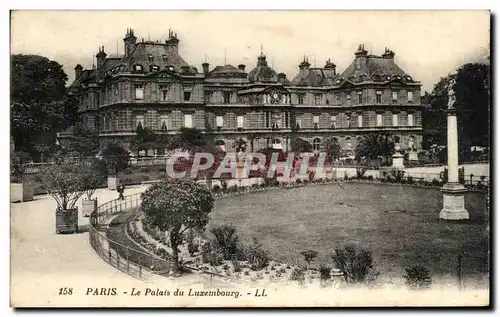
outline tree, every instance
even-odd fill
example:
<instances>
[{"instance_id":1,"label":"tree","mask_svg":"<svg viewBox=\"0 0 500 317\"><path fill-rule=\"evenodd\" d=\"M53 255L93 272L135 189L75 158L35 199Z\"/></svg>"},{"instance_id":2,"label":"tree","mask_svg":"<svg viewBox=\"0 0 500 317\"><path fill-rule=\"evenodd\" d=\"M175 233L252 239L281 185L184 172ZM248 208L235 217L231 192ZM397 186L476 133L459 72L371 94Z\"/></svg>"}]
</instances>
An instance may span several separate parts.
<instances>
[{"instance_id":1,"label":"tree","mask_svg":"<svg viewBox=\"0 0 500 317\"><path fill-rule=\"evenodd\" d=\"M91 200L93 195L98 187L104 184L107 176L107 165L105 161L97 159L94 159L88 162L84 162L80 165L80 169L82 174L82 182L84 190L88 200Z\"/></svg>"},{"instance_id":2,"label":"tree","mask_svg":"<svg viewBox=\"0 0 500 317\"><path fill-rule=\"evenodd\" d=\"M108 164L109 172L115 174L120 172L124 170L128 167L130 156L129 152L122 146L118 144L114 143L107 143L102 151L102 155Z\"/></svg>"},{"instance_id":3,"label":"tree","mask_svg":"<svg viewBox=\"0 0 500 317\"><path fill-rule=\"evenodd\" d=\"M93 131L81 125L76 125L74 129L73 134L67 137L64 141L64 151L68 156L77 157L86 157L95 156L99 151L99 136L98 132Z\"/></svg>"},{"instance_id":4,"label":"tree","mask_svg":"<svg viewBox=\"0 0 500 317\"><path fill-rule=\"evenodd\" d=\"M374 134L370 134L368 135L364 135L358 143L355 150L356 154L356 160L361 161L363 158L374 161L378 159L380 156L384 158L385 165L389 163L389 157L395 153L395 147L394 142L390 136L386 134L382 134L378 135Z\"/></svg>"},{"instance_id":5,"label":"tree","mask_svg":"<svg viewBox=\"0 0 500 317\"><path fill-rule=\"evenodd\" d=\"M340 157L341 149L340 144L339 144L337 139L332 137L327 139L323 142L323 151L326 152L330 163L334 161L336 159Z\"/></svg>"},{"instance_id":6,"label":"tree","mask_svg":"<svg viewBox=\"0 0 500 317\"><path fill-rule=\"evenodd\" d=\"M55 144L56 138L56 133L65 129L72 125L77 120L77 101L68 95L65 85L68 78L61 65L44 57L36 55L25 55L19 54L11 56L11 133L16 149L28 152L35 160L39 160L39 153L34 145L41 144Z\"/></svg>"},{"instance_id":7,"label":"tree","mask_svg":"<svg viewBox=\"0 0 500 317\"><path fill-rule=\"evenodd\" d=\"M84 178L82 172L81 166L69 163L64 163L62 164L51 164L43 169L41 174L42 186L55 200L59 210L66 211L74 209L79 198L84 194L85 190L83 182Z\"/></svg>"},{"instance_id":8,"label":"tree","mask_svg":"<svg viewBox=\"0 0 500 317\"><path fill-rule=\"evenodd\" d=\"M469 63L460 67L457 71L456 75L449 75L440 79L440 80L434 87L432 93L425 98L428 105L425 109L422 116L424 131L424 147L428 149L432 144L446 145L447 139L447 121L448 87L451 78L455 77L456 81L454 88L456 99L455 105L457 112L457 118L459 130L459 150L461 159L467 159L469 154L471 145L475 145L489 147L490 129L490 123L489 119L490 113L490 66L485 64Z\"/></svg>"},{"instance_id":9,"label":"tree","mask_svg":"<svg viewBox=\"0 0 500 317\"><path fill-rule=\"evenodd\" d=\"M298 153L307 152L312 152L313 148L311 144L303 139L301 138L294 138L291 143L291 150L294 152L300 152Z\"/></svg>"},{"instance_id":10,"label":"tree","mask_svg":"<svg viewBox=\"0 0 500 317\"><path fill-rule=\"evenodd\" d=\"M239 151L245 152L247 145L247 141L241 138L237 139L236 139L233 144L233 148L234 148L236 152L241 152Z\"/></svg>"},{"instance_id":11,"label":"tree","mask_svg":"<svg viewBox=\"0 0 500 317\"><path fill-rule=\"evenodd\" d=\"M10 164L11 182L16 183L18 182L22 183L24 179L25 169L25 164L29 162L31 157L28 153L24 152L15 151L11 153L10 160Z\"/></svg>"},{"instance_id":12,"label":"tree","mask_svg":"<svg viewBox=\"0 0 500 317\"><path fill-rule=\"evenodd\" d=\"M131 143L131 150L137 151L138 157L140 151L144 150L146 151L150 149L155 149L161 147L159 144L160 139L156 133L150 129L146 127L147 128L138 128L137 133Z\"/></svg>"},{"instance_id":13,"label":"tree","mask_svg":"<svg viewBox=\"0 0 500 317\"><path fill-rule=\"evenodd\" d=\"M306 250L301 252L301 255L303 255L305 260L307 264L307 266L309 266L311 261L312 261L317 257L318 253L317 251L313 250Z\"/></svg>"},{"instance_id":14,"label":"tree","mask_svg":"<svg viewBox=\"0 0 500 317\"><path fill-rule=\"evenodd\" d=\"M209 220L208 214L211 212L214 204L214 198L207 188L190 181L178 179L174 181L164 181L154 184L141 195L142 202L141 209L145 216L145 221L148 225L168 234L172 251L174 272L178 273L180 269L178 255L178 248L182 241L183 234L188 230L204 230Z\"/></svg>"},{"instance_id":15,"label":"tree","mask_svg":"<svg viewBox=\"0 0 500 317\"><path fill-rule=\"evenodd\" d=\"M191 152L193 149L207 145L207 141L203 133L199 130L195 128L181 128L179 132L173 141L170 146L171 149L181 148L183 150L187 150Z\"/></svg>"}]
</instances>

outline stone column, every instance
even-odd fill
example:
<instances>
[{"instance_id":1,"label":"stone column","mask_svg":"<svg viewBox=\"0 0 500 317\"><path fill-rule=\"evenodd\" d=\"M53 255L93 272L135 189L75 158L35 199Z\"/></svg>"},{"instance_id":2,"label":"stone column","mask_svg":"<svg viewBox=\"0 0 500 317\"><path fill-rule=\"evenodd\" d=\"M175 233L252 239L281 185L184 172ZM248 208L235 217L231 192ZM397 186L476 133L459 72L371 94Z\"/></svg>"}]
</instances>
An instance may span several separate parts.
<instances>
[{"instance_id":1,"label":"stone column","mask_svg":"<svg viewBox=\"0 0 500 317\"><path fill-rule=\"evenodd\" d=\"M449 220L458 220L469 219L469 215L464 205L464 194L467 190L458 180L458 136L456 112L455 108L448 108L447 127L447 138L448 178L448 182L444 184L441 190L443 194L443 208L439 215L440 219Z\"/></svg>"}]
</instances>

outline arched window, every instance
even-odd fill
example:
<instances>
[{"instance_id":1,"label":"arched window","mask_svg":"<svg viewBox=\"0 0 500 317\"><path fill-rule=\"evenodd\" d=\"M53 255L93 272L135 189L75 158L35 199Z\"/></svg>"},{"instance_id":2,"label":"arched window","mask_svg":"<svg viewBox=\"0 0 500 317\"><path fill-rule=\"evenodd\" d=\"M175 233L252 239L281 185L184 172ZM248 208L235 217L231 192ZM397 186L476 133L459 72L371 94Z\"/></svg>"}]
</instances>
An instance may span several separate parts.
<instances>
[{"instance_id":1,"label":"arched window","mask_svg":"<svg viewBox=\"0 0 500 317\"><path fill-rule=\"evenodd\" d=\"M282 149L282 147L281 140L277 138L272 140L272 148L275 149Z\"/></svg>"},{"instance_id":2,"label":"arched window","mask_svg":"<svg viewBox=\"0 0 500 317\"><path fill-rule=\"evenodd\" d=\"M415 149L415 138L414 136L410 136L408 140L408 149L413 150Z\"/></svg>"},{"instance_id":3,"label":"arched window","mask_svg":"<svg viewBox=\"0 0 500 317\"><path fill-rule=\"evenodd\" d=\"M321 140L319 138L315 138L313 141L313 149L314 151L318 151L320 150Z\"/></svg>"},{"instance_id":4,"label":"arched window","mask_svg":"<svg viewBox=\"0 0 500 317\"><path fill-rule=\"evenodd\" d=\"M224 152L225 152L225 142L222 140L217 140L216 142L216 146L221 150Z\"/></svg>"},{"instance_id":5,"label":"arched window","mask_svg":"<svg viewBox=\"0 0 500 317\"><path fill-rule=\"evenodd\" d=\"M352 146L352 142L350 137L348 137L345 139L345 143L347 148L351 148Z\"/></svg>"}]
</instances>

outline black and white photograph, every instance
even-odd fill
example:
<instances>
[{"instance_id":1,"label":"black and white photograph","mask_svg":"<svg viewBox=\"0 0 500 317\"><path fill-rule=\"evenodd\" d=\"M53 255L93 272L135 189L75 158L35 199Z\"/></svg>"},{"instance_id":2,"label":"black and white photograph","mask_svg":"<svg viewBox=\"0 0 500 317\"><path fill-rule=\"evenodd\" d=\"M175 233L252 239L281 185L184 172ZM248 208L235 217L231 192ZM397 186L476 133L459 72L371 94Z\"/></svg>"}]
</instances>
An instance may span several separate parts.
<instances>
[{"instance_id":1,"label":"black and white photograph","mask_svg":"<svg viewBox=\"0 0 500 317\"><path fill-rule=\"evenodd\" d=\"M206 10L104 11L11 10L10 15L10 212L10 306L19 307L490 307L491 253L490 157L492 152L490 42L492 12L483 10L444 11L280 10L216 11Z\"/></svg>"}]
</instances>

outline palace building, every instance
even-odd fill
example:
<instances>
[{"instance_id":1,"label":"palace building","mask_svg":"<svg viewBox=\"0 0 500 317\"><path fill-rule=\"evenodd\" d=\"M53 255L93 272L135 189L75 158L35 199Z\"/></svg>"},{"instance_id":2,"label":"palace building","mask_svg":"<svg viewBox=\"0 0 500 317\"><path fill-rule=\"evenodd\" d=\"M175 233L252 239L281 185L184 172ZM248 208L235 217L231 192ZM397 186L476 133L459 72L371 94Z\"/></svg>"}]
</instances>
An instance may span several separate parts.
<instances>
[{"instance_id":1,"label":"palace building","mask_svg":"<svg viewBox=\"0 0 500 317\"><path fill-rule=\"evenodd\" d=\"M391 135L401 149L420 149L422 140L422 122L420 96L421 84L395 64L395 53L388 48L381 56L369 54L362 44L354 53L353 61L342 73L338 72L335 64L328 59L323 67L311 67L306 56L298 66L298 72L293 78L278 72L269 66L262 51L249 72L246 65L224 65L212 67L206 62L201 65L201 70L187 63L179 54L180 43L176 33L169 31L169 37L164 41L138 41L133 29L128 29L124 39L124 55L109 57L101 46L96 56L96 66L91 69L85 69L80 65L75 66L75 80L70 87L70 92L77 97L80 103L79 111L87 127L98 131L102 142L117 142L129 148L138 128L148 128L158 134L175 134L183 127L192 127L213 135L218 146L227 151L232 151L234 141L241 138L247 141L247 151L256 151L268 147L280 148L289 152L295 137L310 143L314 150L320 150L324 139L334 138L340 145L344 154L351 156L361 135L376 133Z\"/></svg>"}]
</instances>

